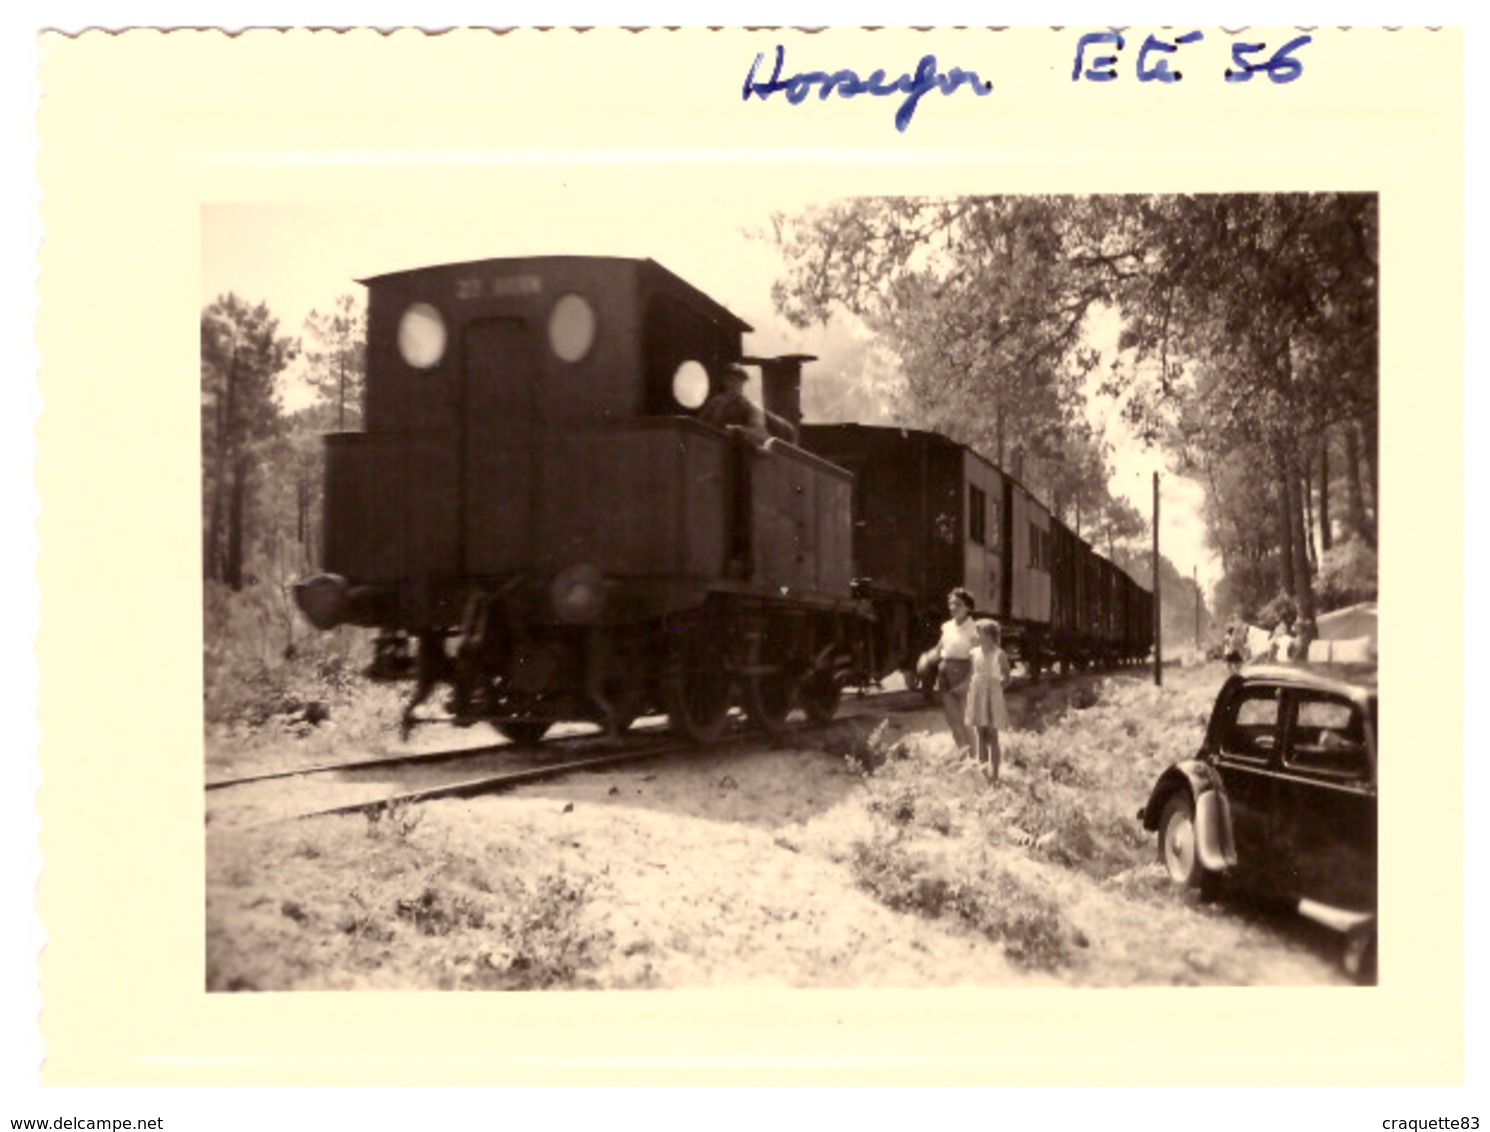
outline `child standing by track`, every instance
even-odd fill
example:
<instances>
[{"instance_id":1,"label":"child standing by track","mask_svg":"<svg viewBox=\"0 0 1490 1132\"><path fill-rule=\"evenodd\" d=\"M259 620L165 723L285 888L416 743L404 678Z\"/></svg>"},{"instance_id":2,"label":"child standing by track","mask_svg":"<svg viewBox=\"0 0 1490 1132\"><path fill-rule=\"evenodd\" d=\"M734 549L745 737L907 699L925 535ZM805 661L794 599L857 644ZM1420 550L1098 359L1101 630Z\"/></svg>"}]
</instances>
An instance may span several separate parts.
<instances>
[{"instance_id":1,"label":"child standing by track","mask_svg":"<svg viewBox=\"0 0 1490 1132\"><path fill-rule=\"evenodd\" d=\"M966 722L973 729L975 737L974 752L980 768L987 759L985 771L991 781L998 782L1001 756L998 730L1009 727L1003 687L1010 674L1010 662L1001 647L1001 629L997 622L990 619L980 619L976 623L980 643L971 651L971 677L967 697Z\"/></svg>"}]
</instances>

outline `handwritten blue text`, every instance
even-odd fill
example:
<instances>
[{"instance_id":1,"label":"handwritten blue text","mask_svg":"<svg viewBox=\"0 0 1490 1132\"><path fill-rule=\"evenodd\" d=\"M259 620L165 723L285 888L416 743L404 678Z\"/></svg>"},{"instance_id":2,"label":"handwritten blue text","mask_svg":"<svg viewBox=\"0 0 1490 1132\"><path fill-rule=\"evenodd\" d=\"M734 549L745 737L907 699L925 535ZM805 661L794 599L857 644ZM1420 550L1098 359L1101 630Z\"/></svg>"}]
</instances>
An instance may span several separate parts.
<instances>
[{"instance_id":1,"label":"handwritten blue text","mask_svg":"<svg viewBox=\"0 0 1490 1132\"><path fill-rule=\"evenodd\" d=\"M1232 45L1232 67L1225 69L1224 78L1227 83L1247 82L1257 73L1265 74L1273 83L1284 84L1297 80L1303 74L1303 64L1292 54L1312 41L1312 36L1302 35L1289 41L1266 58L1255 61L1251 58L1266 51L1266 44L1237 42ZM1124 36L1116 32L1085 33L1078 39L1071 81L1108 82L1118 78L1119 57L1126 45ZM1143 44L1137 60L1136 74L1139 82L1177 83L1183 78L1182 72L1171 68L1169 57L1175 55L1181 46L1203 40L1203 33L1197 30L1178 36L1173 44L1149 34ZM1110 49L1111 53L1087 55L1089 49Z\"/></svg>"},{"instance_id":2,"label":"handwritten blue text","mask_svg":"<svg viewBox=\"0 0 1490 1132\"><path fill-rule=\"evenodd\" d=\"M939 73L935 56L928 54L919 61L914 74L904 73L896 80L886 83L884 69L875 70L865 80L852 70L802 72L785 79L781 77L784 61L784 46L778 45L775 51L775 67L769 80L759 83L756 76L764 56L758 52L745 80L742 95L747 102L753 93L764 102L772 93L783 92L790 104L800 104L810 95L814 86L819 87L819 99L825 101L836 90L842 99L864 94L881 97L902 94L906 95L895 115L896 131L905 132L923 95L939 89L943 95L950 95L965 84L977 95L986 96L992 89L992 83L982 81L977 73L954 67L945 74Z\"/></svg>"}]
</instances>

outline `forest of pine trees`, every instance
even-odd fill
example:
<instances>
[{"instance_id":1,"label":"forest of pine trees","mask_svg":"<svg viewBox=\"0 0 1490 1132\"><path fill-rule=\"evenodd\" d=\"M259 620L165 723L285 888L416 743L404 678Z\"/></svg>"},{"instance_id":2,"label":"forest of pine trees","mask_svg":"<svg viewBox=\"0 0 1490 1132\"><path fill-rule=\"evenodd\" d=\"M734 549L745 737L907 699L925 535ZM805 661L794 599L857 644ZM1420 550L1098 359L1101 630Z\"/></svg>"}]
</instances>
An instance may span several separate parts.
<instances>
[{"instance_id":1,"label":"forest of pine trees","mask_svg":"<svg viewBox=\"0 0 1490 1132\"><path fill-rule=\"evenodd\" d=\"M301 337L287 335L264 302L253 305L230 293L204 307L201 318L203 565L209 647L231 636L238 647L252 649L263 662L290 652L309 629L298 621L287 586L320 568L322 437L328 432L360 428L365 361L365 315L351 295L339 297L330 315L310 314ZM286 412L279 392L284 378L296 362L315 399L305 408Z\"/></svg>"}]
</instances>

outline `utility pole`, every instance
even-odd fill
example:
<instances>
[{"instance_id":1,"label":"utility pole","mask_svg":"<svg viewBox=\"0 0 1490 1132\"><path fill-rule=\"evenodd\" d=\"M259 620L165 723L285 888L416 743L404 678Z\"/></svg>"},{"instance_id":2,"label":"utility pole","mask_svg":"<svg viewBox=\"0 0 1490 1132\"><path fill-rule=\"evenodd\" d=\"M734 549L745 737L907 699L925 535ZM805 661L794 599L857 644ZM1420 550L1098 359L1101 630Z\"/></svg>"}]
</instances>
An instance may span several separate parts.
<instances>
[{"instance_id":1,"label":"utility pole","mask_svg":"<svg viewBox=\"0 0 1490 1132\"><path fill-rule=\"evenodd\" d=\"M1159 487L1159 474L1156 470L1153 474L1153 596L1154 678L1156 686L1162 686L1162 627L1159 556L1159 526L1160 510Z\"/></svg>"},{"instance_id":2,"label":"utility pole","mask_svg":"<svg viewBox=\"0 0 1490 1132\"><path fill-rule=\"evenodd\" d=\"M1198 652L1201 648L1201 597L1198 585L1198 566L1192 566L1192 581L1195 591L1195 646Z\"/></svg>"}]
</instances>

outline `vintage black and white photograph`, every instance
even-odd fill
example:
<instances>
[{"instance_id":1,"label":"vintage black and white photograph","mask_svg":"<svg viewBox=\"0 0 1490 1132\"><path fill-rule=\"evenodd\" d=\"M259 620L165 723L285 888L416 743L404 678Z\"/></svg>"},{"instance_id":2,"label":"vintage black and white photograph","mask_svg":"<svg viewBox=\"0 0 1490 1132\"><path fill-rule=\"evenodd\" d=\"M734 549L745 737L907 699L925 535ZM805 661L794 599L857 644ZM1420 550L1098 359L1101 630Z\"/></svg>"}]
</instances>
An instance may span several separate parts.
<instances>
[{"instance_id":1,"label":"vintage black and white photograph","mask_svg":"<svg viewBox=\"0 0 1490 1132\"><path fill-rule=\"evenodd\" d=\"M591 200L388 207L346 202L207 204L201 211L201 531L206 990L213 992L348 990L511 991L815 988L1346 986L1377 981L1377 730L1379 195L1360 191L781 197L722 188L706 207L594 207Z\"/></svg>"}]
</instances>

